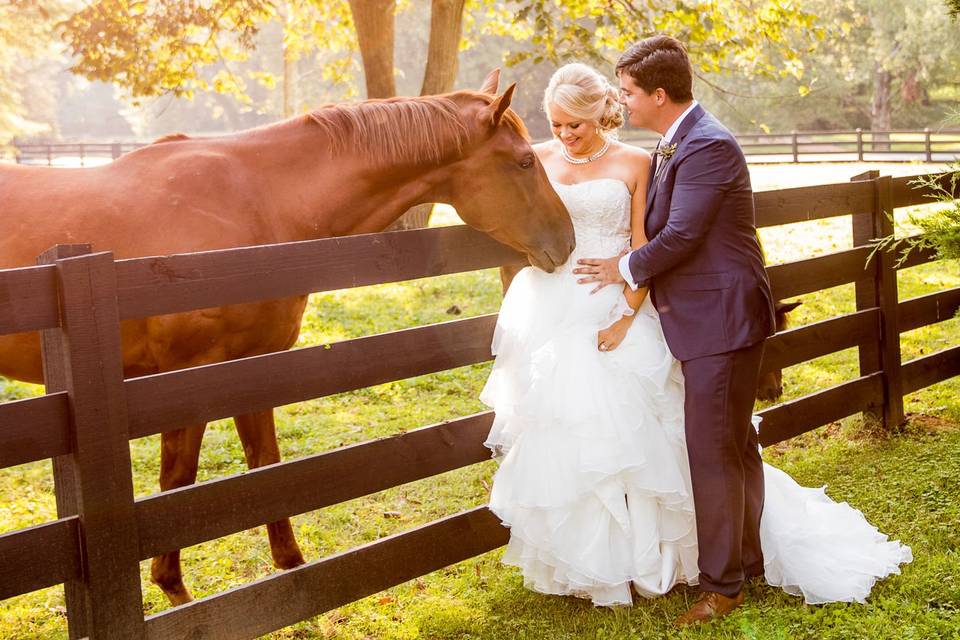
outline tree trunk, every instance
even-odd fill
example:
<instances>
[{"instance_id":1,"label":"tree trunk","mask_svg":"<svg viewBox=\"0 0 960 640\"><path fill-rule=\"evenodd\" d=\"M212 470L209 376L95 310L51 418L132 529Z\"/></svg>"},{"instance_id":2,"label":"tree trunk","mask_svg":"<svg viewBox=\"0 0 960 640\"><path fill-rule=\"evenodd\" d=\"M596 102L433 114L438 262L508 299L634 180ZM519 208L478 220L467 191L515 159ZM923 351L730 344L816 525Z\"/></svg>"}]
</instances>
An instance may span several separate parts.
<instances>
[{"instance_id":1,"label":"tree trunk","mask_svg":"<svg viewBox=\"0 0 960 640\"><path fill-rule=\"evenodd\" d=\"M292 56L286 45L284 45L283 50L283 114L284 118L289 118L294 114L296 97L295 91L297 74L296 61Z\"/></svg>"},{"instance_id":2,"label":"tree trunk","mask_svg":"<svg viewBox=\"0 0 960 640\"><path fill-rule=\"evenodd\" d=\"M873 141L873 151L889 151L889 134L876 132L887 131L891 128L892 115L892 77L890 72L882 67L881 62L875 63L874 82L874 93L871 114L871 127L874 132L872 137Z\"/></svg>"},{"instance_id":3,"label":"tree trunk","mask_svg":"<svg viewBox=\"0 0 960 640\"><path fill-rule=\"evenodd\" d=\"M421 96L447 93L453 90L457 74L459 47L462 34L462 24L465 0L432 0L430 34L427 60L421 92Z\"/></svg>"},{"instance_id":4,"label":"tree trunk","mask_svg":"<svg viewBox=\"0 0 960 640\"><path fill-rule=\"evenodd\" d=\"M459 48L462 31L462 22L465 0L432 0L430 34L427 61L420 95L431 95L447 93L453 90L457 72ZM423 228L428 226L433 204L428 203L414 206L409 210L389 228L392 230L399 230Z\"/></svg>"},{"instance_id":5,"label":"tree trunk","mask_svg":"<svg viewBox=\"0 0 960 640\"><path fill-rule=\"evenodd\" d=\"M282 103L283 117L288 118L293 115L295 102L296 70L296 61L286 42L285 34L287 24L291 21L289 4L285 2L280 4L280 17L283 26L281 32L283 67L282 90Z\"/></svg>"},{"instance_id":6,"label":"tree trunk","mask_svg":"<svg viewBox=\"0 0 960 640\"><path fill-rule=\"evenodd\" d=\"M368 99L392 97L396 95L396 87L394 71L395 13L397 0L349 0L364 68L365 81Z\"/></svg>"}]
</instances>

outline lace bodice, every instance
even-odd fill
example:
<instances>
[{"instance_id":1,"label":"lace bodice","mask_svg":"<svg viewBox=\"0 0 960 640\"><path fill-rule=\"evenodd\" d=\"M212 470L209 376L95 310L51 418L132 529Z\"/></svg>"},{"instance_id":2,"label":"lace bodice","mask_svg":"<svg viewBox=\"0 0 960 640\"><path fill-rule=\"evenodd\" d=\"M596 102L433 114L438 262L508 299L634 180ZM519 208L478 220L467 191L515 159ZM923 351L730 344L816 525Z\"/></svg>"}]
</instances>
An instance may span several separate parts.
<instances>
[{"instance_id":1,"label":"lace bodice","mask_svg":"<svg viewBox=\"0 0 960 640\"><path fill-rule=\"evenodd\" d=\"M554 187L567 209L573 223L576 240L575 257L608 257L616 254L629 245L630 239L630 217L631 195L627 186L623 181L612 178L602 178L571 184L553 182ZM568 260L567 265L575 261Z\"/></svg>"}]
</instances>

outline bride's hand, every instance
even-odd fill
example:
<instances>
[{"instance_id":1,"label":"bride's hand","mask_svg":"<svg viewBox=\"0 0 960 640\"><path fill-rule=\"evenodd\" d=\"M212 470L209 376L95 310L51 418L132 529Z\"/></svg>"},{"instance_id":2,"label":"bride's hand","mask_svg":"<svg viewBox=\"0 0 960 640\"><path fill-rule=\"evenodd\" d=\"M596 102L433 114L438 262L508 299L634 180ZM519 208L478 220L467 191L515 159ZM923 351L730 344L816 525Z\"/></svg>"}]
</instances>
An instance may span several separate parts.
<instances>
[{"instance_id":1,"label":"bride's hand","mask_svg":"<svg viewBox=\"0 0 960 640\"><path fill-rule=\"evenodd\" d=\"M630 325L631 319L626 317L617 320L610 326L598 332L597 340L598 342L598 350L603 351L611 351L619 346L624 338Z\"/></svg>"}]
</instances>

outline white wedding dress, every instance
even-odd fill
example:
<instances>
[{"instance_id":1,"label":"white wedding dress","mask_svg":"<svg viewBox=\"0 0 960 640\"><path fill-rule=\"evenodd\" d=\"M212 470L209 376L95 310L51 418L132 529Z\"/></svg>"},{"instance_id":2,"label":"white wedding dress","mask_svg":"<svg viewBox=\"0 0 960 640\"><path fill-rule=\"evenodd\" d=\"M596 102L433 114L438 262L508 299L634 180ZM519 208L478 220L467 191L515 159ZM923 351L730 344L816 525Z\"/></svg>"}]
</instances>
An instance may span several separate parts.
<instances>
[{"instance_id":1,"label":"white wedding dress","mask_svg":"<svg viewBox=\"0 0 960 640\"><path fill-rule=\"evenodd\" d=\"M520 567L527 587L543 593L584 597L599 605L631 604L631 585L648 598L666 593L677 583L696 584L698 579L695 517L683 424L683 381L680 365L667 349L656 310L647 298L622 344L610 353L597 350L597 334L623 312L622 288L610 286L590 295L591 286L578 284L571 268L577 258L614 256L629 245L630 192L621 180L599 179L571 185L553 183L573 220L578 245L567 263L551 274L528 266L517 275L504 299L492 345L496 360L480 399L495 410L495 422L485 443L501 462L494 479L489 507L511 531L503 562ZM878 532L855 508L830 500L821 489L803 488L778 469L765 465L765 506L760 527L766 581L810 602L864 601L876 580L899 571L899 564L912 561L911 549Z\"/></svg>"}]
</instances>

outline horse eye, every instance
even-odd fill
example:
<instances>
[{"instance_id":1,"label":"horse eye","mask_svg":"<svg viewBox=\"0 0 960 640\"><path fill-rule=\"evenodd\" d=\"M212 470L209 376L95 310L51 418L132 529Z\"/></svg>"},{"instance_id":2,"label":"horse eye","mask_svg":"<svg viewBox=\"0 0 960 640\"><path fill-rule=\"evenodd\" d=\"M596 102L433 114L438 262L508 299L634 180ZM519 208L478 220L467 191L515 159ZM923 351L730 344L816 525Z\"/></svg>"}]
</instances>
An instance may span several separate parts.
<instances>
[{"instance_id":1,"label":"horse eye","mask_svg":"<svg viewBox=\"0 0 960 640\"><path fill-rule=\"evenodd\" d=\"M524 169L530 169L534 164L534 160L532 156L525 156L519 163L520 167Z\"/></svg>"}]
</instances>

